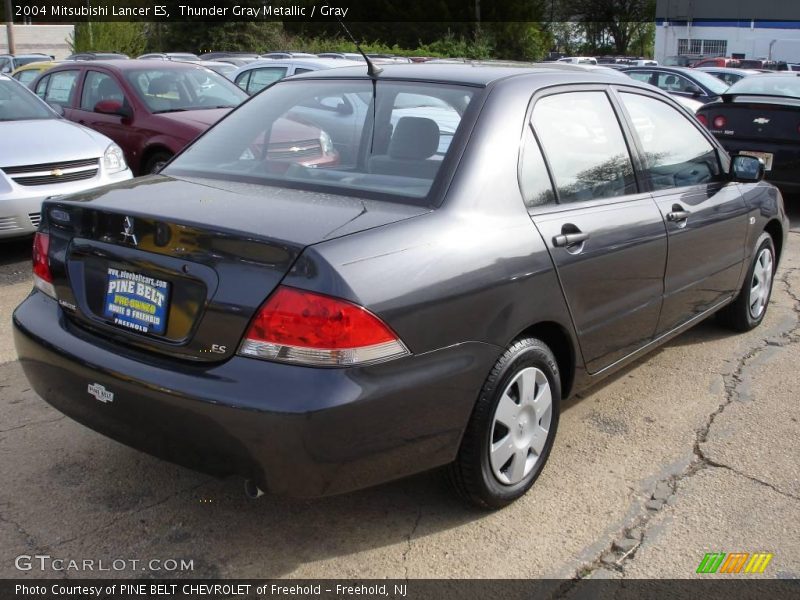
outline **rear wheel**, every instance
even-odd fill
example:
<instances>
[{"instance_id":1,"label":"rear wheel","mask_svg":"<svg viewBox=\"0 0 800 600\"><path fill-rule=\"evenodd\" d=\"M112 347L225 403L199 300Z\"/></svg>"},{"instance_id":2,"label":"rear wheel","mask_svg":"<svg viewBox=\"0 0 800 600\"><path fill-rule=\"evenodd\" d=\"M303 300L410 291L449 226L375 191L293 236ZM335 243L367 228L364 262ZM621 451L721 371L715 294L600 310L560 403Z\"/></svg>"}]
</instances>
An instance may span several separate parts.
<instances>
[{"instance_id":1,"label":"rear wheel","mask_svg":"<svg viewBox=\"0 0 800 600\"><path fill-rule=\"evenodd\" d=\"M501 509L526 493L540 473L548 457L557 429L561 391L558 366L551 350L540 339L528 338L515 342L497 362L484 385L463 439L456 461L449 468L449 476L459 494L474 505L488 509Z\"/></svg>"},{"instance_id":2,"label":"rear wheel","mask_svg":"<svg viewBox=\"0 0 800 600\"><path fill-rule=\"evenodd\" d=\"M143 174L157 174L163 167L172 157L171 153L164 151L158 151L151 155L146 162L143 170Z\"/></svg>"},{"instance_id":3,"label":"rear wheel","mask_svg":"<svg viewBox=\"0 0 800 600\"><path fill-rule=\"evenodd\" d=\"M764 232L758 239L755 252L741 290L736 300L725 307L718 314L719 320L725 325L737 331L743 332L748 331L758 326L764 318L767 310L773 284L776 265L774 244L772 238L768 233Z\"/></svg>"}]
</instances>

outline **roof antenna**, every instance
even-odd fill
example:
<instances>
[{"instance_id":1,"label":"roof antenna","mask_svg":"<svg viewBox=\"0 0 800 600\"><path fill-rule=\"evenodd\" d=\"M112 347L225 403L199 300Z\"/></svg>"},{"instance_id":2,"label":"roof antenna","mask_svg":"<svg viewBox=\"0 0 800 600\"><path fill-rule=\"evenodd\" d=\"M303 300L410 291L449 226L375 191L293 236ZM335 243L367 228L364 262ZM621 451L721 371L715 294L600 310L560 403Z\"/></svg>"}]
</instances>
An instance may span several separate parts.
<instances>
[{"instance_id":1,"label":"roof antenna","mask_svg":"<svg viewBox=\"0 0 800 600\"><path fill-rule=\"evenodd\" d=\"M366 62L368 76L374 79L383 71L383 69L375 65L364 52L349 30L342 21L341 17L336 17L339 23L355 46L358 52L362 55Z\"/></svg>"}]
</instances>

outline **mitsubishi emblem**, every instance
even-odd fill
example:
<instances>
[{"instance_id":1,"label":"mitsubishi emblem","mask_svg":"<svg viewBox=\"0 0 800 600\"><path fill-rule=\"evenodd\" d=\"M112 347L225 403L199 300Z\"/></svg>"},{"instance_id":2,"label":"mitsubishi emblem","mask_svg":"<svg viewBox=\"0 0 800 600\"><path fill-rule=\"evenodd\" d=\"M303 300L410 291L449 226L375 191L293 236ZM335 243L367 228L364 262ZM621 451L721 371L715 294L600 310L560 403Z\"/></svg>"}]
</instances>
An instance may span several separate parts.
<instances>
[{"instance_id":1,"label":"mitsubishi emblem","mask_svg":"<svg viewBox=\"0 0 800 600\"><path fill-rule=\"evenodd\" d=\"M123 221L123 230L121 233L123 237L123 241L131 241L133 245L138 245L138 241L136 236L134 232L134 221L132 217L126 216Z\"/></svg>"}]
</instances>

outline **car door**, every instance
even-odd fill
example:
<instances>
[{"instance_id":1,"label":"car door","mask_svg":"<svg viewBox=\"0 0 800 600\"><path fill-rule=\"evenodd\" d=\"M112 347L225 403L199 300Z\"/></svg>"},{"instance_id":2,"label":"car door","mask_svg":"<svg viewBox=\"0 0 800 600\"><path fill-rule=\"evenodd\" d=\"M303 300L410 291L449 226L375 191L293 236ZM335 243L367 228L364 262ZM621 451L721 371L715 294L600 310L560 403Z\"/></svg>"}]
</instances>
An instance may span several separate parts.
<instances>
[{"instance_id":1,"label":"car door","mask_svg":"<svg viewBox=\"0 0 800 600\"><path fill-rule=\"evenodd\" d=\"M696 120L666 100L643 90L629 89L617 92L642 157L643 177L664 218L668 236L668 258L665 276L665 294L657 334L667 332L714 308L731 296L737 289L745 253L744 243L747 227L747 208L737 184L730 181L724 172L717 147Z\"/></svg>"},{"instance_id":2,"label":"car door","mask_svg":"<svg viewBox=\"0 0 800 600\"><path fill-rule=\"evenodd\" d=\"M82 86L80 100L75 111L74 120L104 134L123 148L127 148L130 129L130 120L119 115L96 112L95 107L101 100L117 100L124 106L131 107L131 105L117 80L112 74L93 69L86 70Z\"/></svg>"},{"instance_id":3,"label":"car door","mask_svg":"<svg viewBox=\"0 0 800 600\"><path fill-rule=\"evenodd\" d=\"M561 283L587 368L591 374L598 372L651 341L657 326L663 293L663 277L667 256L666 232L661 214L649 194L639 190L630 154L619 120L605 88L596 86L547 94L536 99L531 116L532 132L525 132L528 139L522 158L520 179L533 221L544 239ZM555 187L555 202L547 201L548 193L535 186L533 192L528 191L530 181L545 181L547 171ZM547 169L537 165L539 148L543 151Z\"/></svg>"}]
</instances>

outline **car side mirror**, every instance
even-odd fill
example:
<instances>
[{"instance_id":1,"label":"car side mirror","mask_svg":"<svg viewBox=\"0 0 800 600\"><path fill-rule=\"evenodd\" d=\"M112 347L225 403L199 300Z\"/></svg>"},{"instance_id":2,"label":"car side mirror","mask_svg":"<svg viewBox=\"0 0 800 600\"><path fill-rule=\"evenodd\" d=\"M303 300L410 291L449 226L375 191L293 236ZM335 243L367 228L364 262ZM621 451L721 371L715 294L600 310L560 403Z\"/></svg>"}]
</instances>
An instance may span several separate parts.
<instances>
[{"instance_id":1,"label":"car side mirror","mask_svg":"<svg viewBox=\"0 0 800 600\"><path fill-rule=\"evenodd\" d=\"M746 182L756 182L760 181L764 178L765 170L765 166L761 159L753 156L743 155L736 155L732 157L731 171L732 177L735 181Z\"/></svg>"},{"instance_id":2,"label":"car side mirror","mask_svg":"<svg viewBox=\"0 0 800 600\"><path fill-rule=\"evenodd\" d=\"M48 102L48 106L53 110L60 116L62 117L65 115L65 111L62 105L54 102Z\"/></svg>"},{"instance_id":3,"label":"car side mirror","mask_svg":"<svg viewBox=\"0 0 800 600\"><path fill-rule=\"evenodd\" d=\"M694 85L690 85L685 88L684 92L691 94L695 97L702 95L702 90L698 87Z\"/></svg>"},{"instance_id":4,"label":"car side mirror","mask_svg":"<svg viewBox=\"0 0 800 600\"><path fill-rule=\"evenodd\" d=\"M112 99L102 100L97 103L94 108L94 112L105 114L116 115L127 118L130 118L131 114L130 108L124 106L122 102Z\"/></svg>"}]
</instances>

